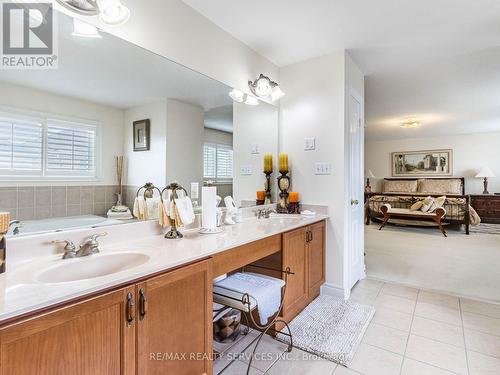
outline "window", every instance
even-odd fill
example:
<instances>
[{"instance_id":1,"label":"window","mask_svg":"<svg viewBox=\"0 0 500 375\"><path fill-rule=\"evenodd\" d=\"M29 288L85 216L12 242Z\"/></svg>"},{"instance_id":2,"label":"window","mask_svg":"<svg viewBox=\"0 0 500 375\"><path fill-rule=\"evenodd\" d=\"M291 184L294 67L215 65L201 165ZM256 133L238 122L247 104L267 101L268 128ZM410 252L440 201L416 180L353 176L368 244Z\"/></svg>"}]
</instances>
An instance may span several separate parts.
<instances>
[{"instance_id":1,"label":"window","mask_svg":"<svg viewBox=\"0 0 500 375\"><path fill-rule=\"evenodd\" d=\"M233 177L233 153L232 146L223 144L211 143L205 143L203 151L204 161L204 179L210 179L216 182L231 182Z\"/></svg>"},{"instance_id":2,"label":"window","mask_svg":"<svg viewBox=\"0 0 500 375\"><path fill-rule=\"evenodd\" d=\"M0 176L25 179L51 179L64 176L87 179L97 177L98 156L97 151L97 138L98 130L97 125L80 123L56 119L19 116L0 112Z\"/></svg>"}]
</instances>

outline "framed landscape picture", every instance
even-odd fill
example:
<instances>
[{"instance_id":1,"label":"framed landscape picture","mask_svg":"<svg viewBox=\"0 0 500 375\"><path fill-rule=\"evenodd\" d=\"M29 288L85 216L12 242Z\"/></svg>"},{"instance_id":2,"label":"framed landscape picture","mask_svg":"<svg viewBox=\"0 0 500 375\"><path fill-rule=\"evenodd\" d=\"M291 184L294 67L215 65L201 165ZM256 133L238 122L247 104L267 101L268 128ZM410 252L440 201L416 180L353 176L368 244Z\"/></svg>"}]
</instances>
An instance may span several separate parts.
<instances>
[{"instance_id":1,"label":"framed landscape picture","mask_svg":"<svg viewBox=\"0 0 500 375\"><path fill-rule=\"evenodd\" d=\"M391 157L392 165L392 176L397 177L421 177L444 176L453 176L453 151L450 149L443 149L441 150L407 151L403 152L393 152Z\"/></svg>"},{"instance_id":2,"label":"framed landscape picture","mask_svg":"<svg viewBox=\"0 0 500 375\"><path fill-rule=\"evenodd\" d=\"M150 119L143 119L145 120L133 121L133 151L146 151L150 150Z\"/></svg>"}]
</instances>

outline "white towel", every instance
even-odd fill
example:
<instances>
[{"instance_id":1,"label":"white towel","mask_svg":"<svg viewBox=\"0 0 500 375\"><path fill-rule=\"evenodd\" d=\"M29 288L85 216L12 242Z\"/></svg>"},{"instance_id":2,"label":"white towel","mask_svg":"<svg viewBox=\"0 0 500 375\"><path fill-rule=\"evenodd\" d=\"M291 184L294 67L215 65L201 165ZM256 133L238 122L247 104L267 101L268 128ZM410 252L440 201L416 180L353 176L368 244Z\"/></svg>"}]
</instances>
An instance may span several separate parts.
<instances>
[{"instance_id":1,"label":"white towel","mask_svg":"<svg viewBox=\"0 0 500 375\"><path fill-rule=\"evenodd\" d=\"M159 217L159 209L160 199L161 198L158 197L154 198L146 198L147 214L147 219L158 219Z\"/></svg>"},{"instance_id":2,"label":"white towel","mask_svg":"<svg viewBox=\"0 0 500 375\"><path fill-rule=\"evenodd\" d=\"M178 213L183 224L184 225L188 225L194 222L195 216L192 203L190 198L186 196L183 196L185 197L175 199L175 202Z\"/></svg>"},{"instance_id":3,"label":"white towel","mask_svg":"<svg viewBox=\"0 0 500 375\"><path fill-rule=\"evenodd\" d=\"M160 198L146 198L145 200L143 196L137 196L134 202L133 213L135 217L139 220L144 220L155 219L159 218L159 208Z\"/></svg>"},{"instance_id":4,"label":"white towel","mask_svg":"<svg viewBox=\"0 0 500 375\"><path fill-rule=\"evenodd\" d=\"M282 280L265 277L261 277L255 274L241 273L236 273L214 284L217 286L225 287L236 291L240 293L247 293L256 300L258 307L259 319L261 324L266 324L269 318L278 311L281 303L281 288L283 284Z\"/></svg>"},{"instance_id":5,"label":"white towel","mask_svg":"<svg viewBox=\"0 0 500 375\"><path fill-rule=\"evenodd\" d=\"M144 197L140 196L139 196L135 198L133 209L133 215L139 220L147 220L145 208L145 201Z\"/></svg>"}]
</instances>

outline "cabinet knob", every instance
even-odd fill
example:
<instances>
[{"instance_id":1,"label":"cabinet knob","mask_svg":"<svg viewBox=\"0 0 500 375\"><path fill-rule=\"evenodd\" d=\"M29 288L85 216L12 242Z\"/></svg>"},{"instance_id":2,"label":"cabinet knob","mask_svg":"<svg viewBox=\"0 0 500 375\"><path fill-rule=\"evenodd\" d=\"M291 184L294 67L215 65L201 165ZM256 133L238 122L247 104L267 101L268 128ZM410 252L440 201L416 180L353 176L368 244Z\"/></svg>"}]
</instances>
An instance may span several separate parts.
<instances>
[{"instance_id":1,"label":"cabinet knob","mask_svg":"<svg viewBox=\"0 0 500 375\"><path fill-rule=\"evenodd\" d=\"M143 289L140 289L139 294L140 294L139 299L139 316L140 320L143 320L147 312L148 308L148 303L146 295Z\"/></svg>"},{"instance_id":2,"label":"cabinet knob","mask_svg":"<svg viewBox=\"0 0 500 375\"><path fill-rule=\"evenodd\" d=\"M134 306L135 306L132 293L129 292L127 295L126 311L126 315L127 325L130 326L131 326L134 320L135 316L134 310Z\"/></svg>"}]
</instances>

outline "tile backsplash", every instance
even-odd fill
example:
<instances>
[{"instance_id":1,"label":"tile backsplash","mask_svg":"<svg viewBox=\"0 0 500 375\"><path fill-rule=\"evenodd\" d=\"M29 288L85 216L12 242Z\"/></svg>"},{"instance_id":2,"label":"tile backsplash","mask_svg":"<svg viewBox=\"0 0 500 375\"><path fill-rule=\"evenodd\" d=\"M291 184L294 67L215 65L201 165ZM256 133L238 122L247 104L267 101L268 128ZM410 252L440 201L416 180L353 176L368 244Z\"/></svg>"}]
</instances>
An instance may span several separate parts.
<instances>
[{"instance_id":1,"label":"tile backsplash","mask_svg":"<svg viewBox=\"0 0 500 375\"><path fill-rule=\"evenodd\" d=\"M100 185L89 185L73 186L32 186L0 187L0 211L7 211L11 213L11 217L21 220L27 220L57 217L73 216L91 214L104 216L109 208L116 203L116 193L118 190L118 186Z\"/></svg>"}]
</instances>

